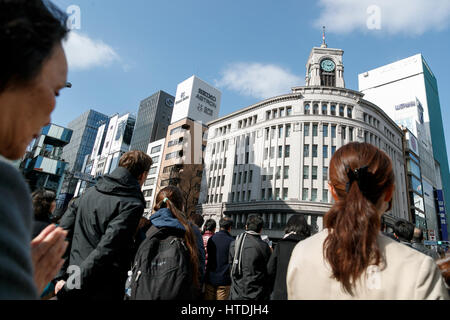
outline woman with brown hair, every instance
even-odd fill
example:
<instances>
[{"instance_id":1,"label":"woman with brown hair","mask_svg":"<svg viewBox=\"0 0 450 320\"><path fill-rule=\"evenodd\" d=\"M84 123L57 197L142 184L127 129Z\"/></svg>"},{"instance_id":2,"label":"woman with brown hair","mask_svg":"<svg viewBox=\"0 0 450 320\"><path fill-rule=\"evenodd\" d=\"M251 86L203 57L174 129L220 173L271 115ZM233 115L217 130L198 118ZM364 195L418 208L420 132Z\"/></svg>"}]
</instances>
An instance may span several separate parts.
<instances>
[{"instance_id":1,"label":"woman with brown hair","mask_svg":"<svg viewBox=\"0 0 450 320\"><path fill-rule=\"evenodd\" d=\"M196 235L184 212L182 193L176 186L168 186L160 191L156 197L154 209L155 213L149 218L152 225L146 234L146 238L140 246L136 255L134 264L129 281L130 285L127 298L135 300L193 300L199 298L200 288L200 273L198 252Z\"/></svg>"},{"instance_id":2,"label":"woman with brown hair","mask_svg":"<svg viewBox=\"0 0 450 320\"><path fill-rule=\"evenodd\" d=\"M394 175L391 160L383 151L367 143L351 143L342 147L335 153L330 162L330 175L329 187L332 195L336 202L324 217L324 230L298 244L292 253L287 275L288 298L292 300L307 299L448 299L448 295L438 268L431 258L413 249L403 245L381 234L380 229L381 217L385 212L390 210L394 191Z\"/></svg>"}]
</instances>

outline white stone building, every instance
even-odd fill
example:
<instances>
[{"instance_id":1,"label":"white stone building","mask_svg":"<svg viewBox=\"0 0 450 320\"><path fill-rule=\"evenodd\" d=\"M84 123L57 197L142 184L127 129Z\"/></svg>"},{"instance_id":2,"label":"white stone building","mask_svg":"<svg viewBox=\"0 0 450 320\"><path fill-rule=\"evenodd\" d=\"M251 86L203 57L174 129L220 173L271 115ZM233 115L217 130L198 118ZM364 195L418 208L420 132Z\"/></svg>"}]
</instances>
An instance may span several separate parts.
<instances>
[{"instance_id":1,"label":"white stone building","mask_svg":"<svg viewBox=\"0 0 450 320\"><path fill-rule=\"evenodd\" d=\"M352 141L369 142L384 150L392 159L396 176L396 187L393 209L387 216L408 219L407 198L405 187L405 171L402 144L403 132L379 107L363 99L362 93L344 88L342 50L323 47L313 48L307 64L306 86L293 88L291 93L268 99L218 119L209 123L208 142L205 157L205 167L198 210L204 217L219 220L222 215L232 216L234 223L234 234L241 231L249 214L261 214L265 222L264 233L272 238L282 238L284 226L292 214L303 213L316 232L323 228L323 216L331 206L332 197L328 189L328 168L331 157L338 148Z\"/></svg>"},{"instance_id":2,"label":"white stone building","mask_svg":"<svg viewBox=\"0 0 450 320\"><path fill-rule=\"evenodd\" d=\"M142 189L146 203L146 207L144 210L144 216L149 217L153 210L154 200L156 196L157 183L163 156L165 143L166 139L164 138L159 140L152 142L148 145L147 153L152 159L153 163Z\"/></svg>"}]
</instances>

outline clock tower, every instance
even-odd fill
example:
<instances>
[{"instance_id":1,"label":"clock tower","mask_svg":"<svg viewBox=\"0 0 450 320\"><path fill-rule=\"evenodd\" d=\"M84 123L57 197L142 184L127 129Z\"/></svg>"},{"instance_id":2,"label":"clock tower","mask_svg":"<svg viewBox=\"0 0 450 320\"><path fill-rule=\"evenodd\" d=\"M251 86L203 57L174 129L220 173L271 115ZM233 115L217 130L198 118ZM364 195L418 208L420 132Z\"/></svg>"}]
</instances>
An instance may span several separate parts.
<instances>
[{"instance_id":1,"label":"clock tower","mask_svg":"<svg viewBox=\"0 0 450 320\"><path fill-rule=\"evenodd\" d=\"M344 67L342 61L344 50L329 48L325 42L325 34L324 32L322 47L314 47L311 52L306 67L306 77L305 82L306 86L324 86L345 88L344 73Z\"/></svg>"}]
</instances>

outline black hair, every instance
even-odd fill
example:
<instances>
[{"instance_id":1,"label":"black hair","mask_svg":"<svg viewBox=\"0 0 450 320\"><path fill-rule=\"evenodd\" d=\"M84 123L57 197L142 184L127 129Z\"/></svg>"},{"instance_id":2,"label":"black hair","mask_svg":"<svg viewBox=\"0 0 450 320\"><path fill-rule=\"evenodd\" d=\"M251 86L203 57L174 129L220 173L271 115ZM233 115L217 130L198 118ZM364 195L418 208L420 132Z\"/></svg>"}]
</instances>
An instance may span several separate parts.
<instances>
[{"instance_id":1,"label":"black hair","mask_svg":"<svg viewBox=\"0 0 450 320\"><path fill-rule=\"evenodd\" d=\"M253 231L259 233L262 229L264 221L263 220L259 215L253 215L249 216L246 222L246 226L248 230L249 231Z\"/></svg>"},{"instance_id":2,"label":"black hair","mask_svg":"<svg viewBox=\"0 0 450 320\"><path fill-rule=\"evenodd\" d=\"M220 229L227 230L228 230L232 227L233 223L232 219L228 217L224 217L219 220L219 225Z\"/></svg>"},{"instance_id":3,"label":"black hair","mask_svg":"<svg viewBox=\"0 0 450 320\"><path fill-rule=\"evenodd\" d=\"M404 241L410 241L413 239L414 231L414 224L408 221L401 219L397 221L396 221L394 225L394 233L395 233L397 237Z\"/></svg>"},{"instance_id":4,"label":"black hair","mask_svg":"<svg viewBox=\"0 0 450 320\"><path fill-rule=\"evenodd\" d=\"M43 189L35 190L32 195L32 199L34 214L36 220L46 221L50 219L51 212L50 211L51 205L56 199L56 194L52 191L47 190Z\"/></svg>"},{"instance_id":5,"label":"black hair","mask_svg":"<svg viewBox=\"0 0 450 320\"><path fill-rule=\"evenodd\" d=\"M204 220L203 216L197 213L191 213L191 215L189 217L189 221L193 222L198 228L201 228L204 222Z\"/></svg>"},{"instance_id":6,"label":"black hair","mask_svg":"<svg viewBox=\"0 0 450 320\"><path fill-rule=\"evenodd\" d=\"M295 232L297 235L305 238L310 236L311 234L311 230L303 214L296 214L292 216L291 216L288 221L284 230L286 234L288 233Z\"/></svg>"},{"instance_id":7,"label":"black hair","mask_svg":"<svg viewBox=\"0 0 450 320\"><path fill-rule=\"evenodd\" d=\"M213 219L210 219L206 220L206 221L204 225L203 231L209 231L214 232L216 229L216 221Z\"/></svg>"},{"instance_id":8,"label":"black hair","mask_svg":"<svg viewBox=\"0 0 450 320\"><path fill-rule=\"evenodd\" d=\"M0 93L9 87L25 85L34 80L41 70L46 59L50 57L56 44L60 43L66 36L69 31L66 24L67 19L67 15L50 2L46 0L0 0L0 42L1 46L0 55Z\"/></svg>"}]
</instances>

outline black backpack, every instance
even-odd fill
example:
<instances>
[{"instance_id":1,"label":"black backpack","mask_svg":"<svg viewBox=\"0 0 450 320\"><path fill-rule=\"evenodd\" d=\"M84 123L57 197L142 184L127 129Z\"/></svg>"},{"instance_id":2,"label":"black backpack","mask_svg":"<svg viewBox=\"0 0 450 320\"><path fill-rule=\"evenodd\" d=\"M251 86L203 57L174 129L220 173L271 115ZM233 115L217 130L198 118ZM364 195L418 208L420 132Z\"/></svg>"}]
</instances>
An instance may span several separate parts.
<instances>
[{"instance_id":1,"label":"black backpack","mask_svg":"<svg viewBox=\"0 0 450 320\"><path fill-rule=\"evenodd\" d=\"M191 265L189 256L189 252L185 244L184 238L169 228L161 229L153 226L147 231L147 236L140 246L135 257L132 269L126 285L126 299L133 300L190 300L194 299L193 290Z\"/></svg>"}]
</instances>

